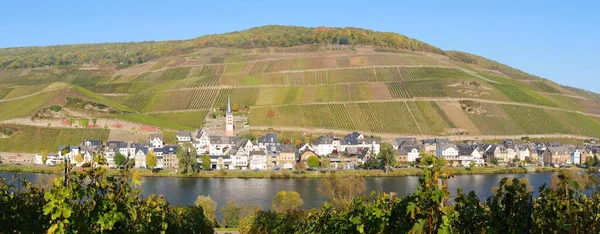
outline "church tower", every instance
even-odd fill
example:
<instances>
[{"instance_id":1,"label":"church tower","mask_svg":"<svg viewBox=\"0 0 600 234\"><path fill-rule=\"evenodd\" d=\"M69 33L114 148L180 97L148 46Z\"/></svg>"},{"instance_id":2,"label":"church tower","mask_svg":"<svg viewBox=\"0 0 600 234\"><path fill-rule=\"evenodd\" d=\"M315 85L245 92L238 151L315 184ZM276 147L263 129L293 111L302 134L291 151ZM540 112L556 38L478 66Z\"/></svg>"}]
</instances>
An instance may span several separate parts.
<instances>
[{"instance_id":1,"label":"church tower","mask_svg":"<svg viewBox=\"0 0 600 234\"><path fill-rule=\"evenodd\" d=\"M232 113L230 97L228 97L227 109L225 115L225 120L226 124L225 131L226 136L234 136L234 126L233 113Z\"/></svg>"}]
</instances>

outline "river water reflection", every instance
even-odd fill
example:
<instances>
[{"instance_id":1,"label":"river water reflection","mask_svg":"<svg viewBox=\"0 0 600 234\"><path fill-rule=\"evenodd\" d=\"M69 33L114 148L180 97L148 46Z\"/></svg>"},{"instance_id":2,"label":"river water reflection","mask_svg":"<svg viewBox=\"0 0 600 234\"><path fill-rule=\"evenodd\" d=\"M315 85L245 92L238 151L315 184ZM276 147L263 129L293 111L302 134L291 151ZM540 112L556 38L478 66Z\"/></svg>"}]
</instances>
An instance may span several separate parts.
<instances>
[{"instance_id":1,"label":"river water reflection","mask_svg":"<svg viewBox=\"0 0 600 234\"><path fill-rule=\"evenodd\" d=\"M217 206L221 208L229 199L242 204L256 204L266 209L270 208L273 196L279 191L297 191L304 200L304 208L319 207L326 199L317 191L320 184L320 179L314 178L266 179L209 178L183 178L161 177L145 177L142 181L143 195L148 196L153 193L164 196L171 204L192 205L198 195L208 195L217 202ZM491 195L491 189L498 184L503 177L516 178L528 178L534 189L534 194L537 195L537 188L543 184L549 182L553 173L528 173L526 174L505 174L465 175L456 176L448 181L449 188L453 197L458 188L462 188L464 192L475 191L482 201ZM418 177L412 176L408 177L373 177L365 178L366 193L375 192L394 192L400 195L414 192L418 184ZM34 183L47 183L54 175L34 173L20 173L21 177L26 178ZM8 178L16 174L12 172L0 172L1 177Z\"/></svg>"}]
</instances>

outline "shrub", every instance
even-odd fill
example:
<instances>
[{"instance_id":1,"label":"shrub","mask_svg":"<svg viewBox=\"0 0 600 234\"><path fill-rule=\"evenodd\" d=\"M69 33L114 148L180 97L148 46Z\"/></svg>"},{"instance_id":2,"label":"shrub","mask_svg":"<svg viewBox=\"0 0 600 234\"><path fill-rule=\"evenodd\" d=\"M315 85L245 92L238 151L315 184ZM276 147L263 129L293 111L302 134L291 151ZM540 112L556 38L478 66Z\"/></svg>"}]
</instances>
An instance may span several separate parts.
<instances>
[{"instance_id":1,"label":"shrub","mask_svg":"<svg viewBox=\"0 0 600 234\"><path fill-rule=\"evenodd\" d=\"M50 110L56 112L58 112L62 110L62 107L57 105L53 105L49 107Z\"/></svg>"},{"instance_id":2,"label":"shrub","mask_svg":"<svg viewBox=\"0 0 600 234\"><path fill-rule=\"evenodd\" d=\"M203 214L202 207L178 207L170 206L164 198L155 196L142 199L141 190L136 188L141 182L139 178L132 177L131 173L127 171L121 171L120 175L112 176L107 176L105 169L95 168L82 172L72 172L68 178L69 183L66 187L62 177L55 179L50 189L46 190L33 186L25 180L21 181L18 187L12 182L0 177L0 226L5 230L16 233L167 233L213 233L213 227ZM14 194L8 191L16 191Z\"/></svg>"}]
</instances>

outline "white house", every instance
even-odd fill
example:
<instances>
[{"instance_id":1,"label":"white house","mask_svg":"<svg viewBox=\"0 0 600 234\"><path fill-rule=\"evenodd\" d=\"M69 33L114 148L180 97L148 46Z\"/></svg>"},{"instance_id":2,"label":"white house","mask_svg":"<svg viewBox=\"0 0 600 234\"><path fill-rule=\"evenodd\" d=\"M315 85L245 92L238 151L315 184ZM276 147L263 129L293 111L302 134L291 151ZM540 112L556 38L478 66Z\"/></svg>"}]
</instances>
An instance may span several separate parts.
<instances>
[{"instance_id":1,"label":"white house","mask_svg":"<svg viewBox=\"0 0 600 234\"><path fill-rule=\"evenodd\" d=\"M439 144L436 148L436 156L439 157L445 157L448 161L453 160L457 160L458 158L458 153L459 153L457 148L456 145L450 144Z\"/></svg>"},{"instance_id":2,"label":"white house","mask_svg":"<svg viewBox=\"0 0 600 234\"><path fill-rule=\"evenodd\" d=\"M126 159L129 155L129 150L128 143L121 141L108 141L107 144L106 150L104 154L107 160L107 162L109 166L113 166L114 164L114 157L116 154L120 154L126 157Z\"/></svg>"},{"instance_id":3,"label":"white house","mask_svg":"<svg viewBox=\"0 0 600 234\"><path fill-rule=\"evenodd\" d=\"M142 146L137 146L134 151L135 165L136 168L146 168L146 156L148 155L149 149L148 147Z\"/></svg>"},{"instance_id":4,"label":"white house","mask_svg":"<svg viewBox=\"0 0 600 234\"><path fill-rule=\"evenodd\" d=\"M327 135L323 136L319 136L315 142L313 144L314 151L317 155L322 156L330 155L336 148L334 142L340 142L332 135Z\"/></svg>"},{"instance_id":5,"label":"white house","mask_svg":"<svg viewBox=\"0 0 600 234\"><path fill-rule=\"evenodd\" d=\"M163 135L159 133L155 133L157 134L151 134L149 139L151 147L154 148L162 148L164 143L163 140Z\"/></svg>"},{"instance_id":6,"label":"white house","mask_svg":"<svg viewBox=\"0 0 600 234\"><path fill-rule=\"evenodd\" d=\"M531 153L529 147L526 145L519 145L521 146L517 146L516 151L517 149L517 157L522 161L526 159L531 157Z\"/></svg>"},{"instance_id":7,"label":"white house","mask_svg":"<svg viewBox=\"0 0 600 234\"><path fill-rule=\"evenodd\" d=\"M420 151L419 153L420 148L415 146L405 145L403 146L398 146L400 147L398 151L399 155L402 156L406 156L406 162L416 162L417 159L420 158Z\"/></svg>"},{"instance_id":8,"label":"white house","mask_svg":"<svg viewBox=\"0 0 600 234\"><path fill-rule=\"evenodd\" d=\"M258 148L264 150L269 154L277 154L279 149L278 148L280 144L278 140L278 134L276 133L267 133L267 134L258 139Z\"/></svg>"},{"instance_id":9,"label":"white house","mask_svg":"<svg viewBox=\"0 0 600 234\"><path fill-rule=\"evenodd\" d=\"M222 155L214 156L216 155L212 155L210 156L211 164L211 168L214 169L220 170L223 169L227 169L231 168L231 157L227 155Z\"/></svg>"},{"instance_id":10,"label":"white house","mask_svg":"<svg viewBox=\"0 0 600 234\"><path fill-rule=\"evenodd\" d=\"M464 167L470 167L471 162L475 163L476 166L480 166L484 165L484 161L483 156L479 151L478 149L469 147L458 147L458 153L459 151L458 158L454 161Z\"/></svg>"},{"instance_id":11,"label":"white house","mask_svg":"<svg viewBox=\"0 0 600 234\"><path fill-rule=\"evenodd\" d=\"M218 156L219 155L228 155L229 150L239 142L242 139L238 137L216 136L210 136L209 139L210 137L209 151L210 155Z\"/></svg>"},{"instance_id":12,"label":"white house","mask_svg":"<svg viewBox=\"0 0 600 234\"><path fill-rule=\"evenodd\" d=\"M252 143L248 140L243 139L245 140L241 140L229 151L231 159L231 163L232 169L237 168L241 168L239 169L245 170L248 168L250 152L252 149Z\"/></svg>"},{"instance_id":13,"label":"white house","mask_svg":"<svg viewBox=\"0 0 600 234\"><path fill-rule=\"evenodd\" d=\"M193 144L196 148L199 155L209 153L210 147L210 139L206 130L206 129L203 128L199 130L193 143Z\"/></svg>"},{"instance_id":14,"label":"white house","mask_svg":"<svg viewBox=\"0 0 600 234\"><path fill-rule=\"evenodd\" d=\"M181 131L177 131L177 136L176 136L179 143L191 142L192 140L192 136L190 131L180 130Z\"/></svg>"},{"instance_id":15,"label":"white house","mask_svg":"<svg viewBox=\"0 0 600 234\"><path fill-rule=\"evenodd\" d=\"M511 147L507 147L506 149L507 157L508 161L510 162L515 159L516 156L517 158L517 150L515 148Z\"/></svg>"},{"instance_id":16,"label":"white house","mask_svg":"<svg viewBox=\"0 0 600 234\"><path fill-rule=\"evenodd\" d=\"M57 155L52 155L48 154L47 157L46 164L44 165L55 165L63 163L64 158ZM42 154L36 154L33 163L36 164L43 165Z\"/></svg>"},{"instance_id":17,"label":"white house","mask_svg":"<svg viewBox=\"0 0 600 234\"><path fill-rule=\"evenodd\" d=\"M574 164L581 164L581 157L582 153L580 149L576 149L572 151L571 152L571 162Z\"/></svg>"}]
</instances>

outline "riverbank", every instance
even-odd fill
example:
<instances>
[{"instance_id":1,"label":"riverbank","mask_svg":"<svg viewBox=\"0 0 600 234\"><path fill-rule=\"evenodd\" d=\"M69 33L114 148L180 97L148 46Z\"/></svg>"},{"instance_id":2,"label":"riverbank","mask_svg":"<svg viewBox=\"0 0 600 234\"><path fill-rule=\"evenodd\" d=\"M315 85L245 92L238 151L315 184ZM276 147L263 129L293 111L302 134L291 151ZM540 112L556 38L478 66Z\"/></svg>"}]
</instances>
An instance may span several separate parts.
<instances>
[{"instance_id":1,"label":"riverbank","mask_svg":"<svg viewBox=\"0 0 600 234\"><path fill-rule=\"evenodd\" d=\"M153 173L149 170L139 169L133 169L134 172L144 177L179 177L202 178L318 178L328 176L332 174L347 177L391 177L418 176L422 174L422 169L416 168L398 168L386 173L382 170L341 170L319 171L281 171L265 170L261 171L239 170L226 170L204 171L193 174L177 174L175 170L168 169ZM542 172L556 172L562 169L549 167L519 168L495 167L482 167L473 169L461 168L447 168L443 169L453 174L458 175L489 174L535 173ZM48 166L24 165L10 165L4 164L0 166L0 171L57 174L62 174L62 169L56 166L52 167ZM107 169L108 174L119 174L119 169ZM76 168L73 170L85 170L85 168ZM578 168L571 168L570 170L583 170Z\"/></svg>"}]
</instances>

